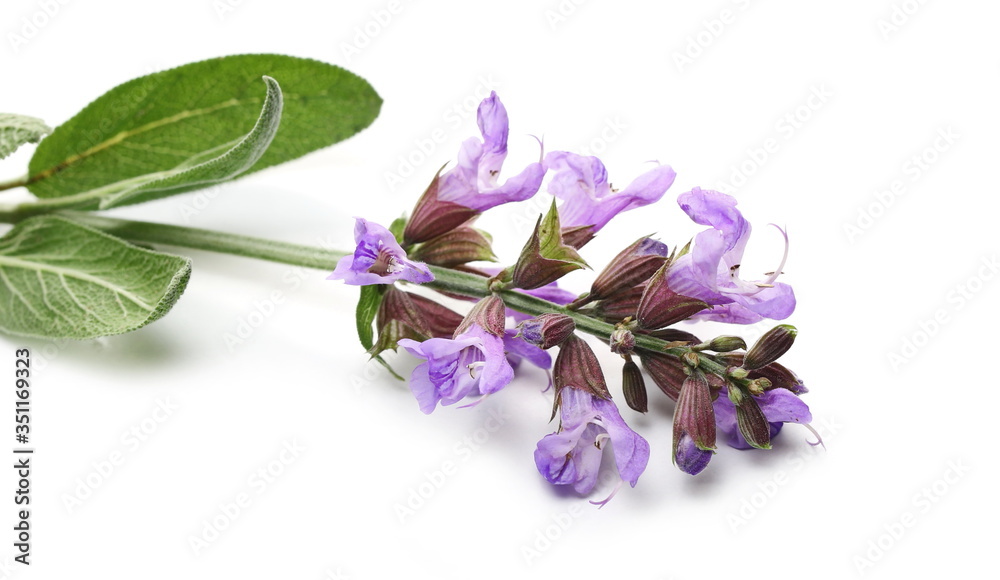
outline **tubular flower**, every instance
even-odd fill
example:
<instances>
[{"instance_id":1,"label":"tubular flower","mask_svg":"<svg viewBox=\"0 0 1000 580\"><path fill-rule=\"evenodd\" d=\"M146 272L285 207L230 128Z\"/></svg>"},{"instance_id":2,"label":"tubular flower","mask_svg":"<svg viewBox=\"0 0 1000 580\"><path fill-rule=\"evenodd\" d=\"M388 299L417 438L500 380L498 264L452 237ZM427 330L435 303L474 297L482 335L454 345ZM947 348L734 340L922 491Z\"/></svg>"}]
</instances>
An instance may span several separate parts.
<instances>
[{"instance_id":1,"label":"tubular flower","mask_svg":"<svg viewBox=\"0 0 1000 580\"><path fill-rule=\"evenodd\" d=\"M387 229L380 225L361 218L355 218L355 240L357 245L354 253L339 260L335 269L328 279L341 280L350 285L391 284L396 281L401 280L416 283L423 283L433 281L434 277L425 264L408 260L406 253Z\"/></svg>"},{"instance_id":2,"label":"tubular flower","mask_svg":"<svg viewBox=\"0 0 1000 580\"><path fill-rule=\"evenodd\" d=\"M410 388L424 413L431 414L439 402L443 405L451 405L470 395L488 395L499 391L513 379L513 369L505 353L504 308L503 302L497 296L491 296L479 302L456 330L453 339L433 338L420 342L409 339L400 339L397 343L413 355L427 360L413 370L409 383ZM545 363L537 356L528 351L516 353L534 362Z\"/></svg>"},{"instance_id":3,"label":"tubular flower","mask_svg":"<svg viewBox=\"0 0 1000 580\"><path fill-rule=\"evenodd\" d=\"M606 168L598 158L561 151L547 153L545 160L546 169L554 172L548 187L550 193L564 202L559 208L561 226L565 229L589 226L590 234L596 233L619 213L657 202L672 184L677 174L669 166L661 165L636 178L628 187L620 191L613 189L608 180Z\"/></svg>"},{"instance_id":4,"label":"tubular flower","mask_svg":"<svg viewBox=\"0 0 1000 580\"><path fill-rule=\"evenodd\" d=\"M626 425L614 403L609 399L600 398L585 390L569 387L560 390L560 431L545 436L538 442L534 457L539 472L551 483L559 485L570 485L577 493L586 494L593 490L597 480L603 452L609 441L612 446L616 464L620 477L634 487L645 468L649 457L649 445L645 440Z\"/></svg>"},{"instance_id":5,"label":"tubular flower","mask_svg":"<svg viewBox=\"0 0 1000 580\"><path fill-rule=\"evenodd\" d=\"M752 323L766 318L783 319L792 314L796 303L793 291L789 285L776 282L787 257L787 237L782 230L785 241L785 254L777 268L764 280L751 282L742 280L739 275L740 264L752 228L736 207L737 201L732 197L718 192L696 188L679 196L678 202L683 210L698 224L712 226L695 236L691 251L676 259L670 266L667 277L669 288L676 293L705 301L715 308L697 314L695 318L741 324Z\"/></svg>"},{"instance_id":6,"label":"tubular flower","mask_svg":"<svg viewBox=\"0 0 1000 580\"><path fill-rule=\"evenodd\" d=\"M502 184L498 184L498 177L507 154L507 146L509 126L507 111L494 91L480 105L477 113L478 125L482 136L482 140L473 137L465 141L460 148L457 166L441 175L437 193L438 200L464 206L479 212L509 202L522 201L531 197L539 190L545 171L541 163L532 163L519 174L510 178Z\"/></svg>"}]
</instances>

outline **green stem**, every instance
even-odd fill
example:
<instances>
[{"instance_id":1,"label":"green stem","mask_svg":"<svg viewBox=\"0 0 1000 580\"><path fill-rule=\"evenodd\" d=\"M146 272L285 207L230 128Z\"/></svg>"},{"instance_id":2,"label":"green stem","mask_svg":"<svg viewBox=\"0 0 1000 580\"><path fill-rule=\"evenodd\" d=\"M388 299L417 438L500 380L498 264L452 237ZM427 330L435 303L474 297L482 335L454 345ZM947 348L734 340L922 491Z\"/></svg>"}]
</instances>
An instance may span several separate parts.
<instances>
[{"instance_id":1,"label":"green stem","mask_svg":"<svg viewBox=\"0 0 1000 580\"><path fill-rule=\"evenodd\" d=\"M28 174L17 178L6 181L0 182L0 191L24 186L28 184L29 180Z\"/></svg>"},{"instance_id":2,"label":"green stem","mask_svg":"<svg viewBox=\"0 0 1000 580\"><path fill-rule=\"evenodd\" d=\"M332 270L339 259L348 254L341 252L253 237L202 229L105 217L81 212L59 212L58 214L90 227L133 241L210 251L324 270Z\"/></svg>"},{"instance_id":3,"label":"green stem","mask_svg":"<svg viewBox=\"0 0 1000 580\"><path fill-rule=\"evenodd\" d=\"M58 212L57 214L82 224L135 242L156 244L216 252L323 270L333 270L340 259L348 254L343 252L215 231L163 224L105 217L83 212ZM571 317L580 331L608 340L615 329L614 325L593 318L554 303L514 290L503 290L498 292L508 307L527 314L536 315L555 312ZM490 295L488 279L478 275L435 266L428 266L435 277L434 281L422 285L436 290L476 298ZM637 348L680 356L691 350L686 347L667 347L667 341L641 334L635 336ZM726 368L708 356L698 352L702 368L708 372L725 376ZM0 211L0 223L16 223L22 217L15 213Z\"/></svg>"}]
</instances>

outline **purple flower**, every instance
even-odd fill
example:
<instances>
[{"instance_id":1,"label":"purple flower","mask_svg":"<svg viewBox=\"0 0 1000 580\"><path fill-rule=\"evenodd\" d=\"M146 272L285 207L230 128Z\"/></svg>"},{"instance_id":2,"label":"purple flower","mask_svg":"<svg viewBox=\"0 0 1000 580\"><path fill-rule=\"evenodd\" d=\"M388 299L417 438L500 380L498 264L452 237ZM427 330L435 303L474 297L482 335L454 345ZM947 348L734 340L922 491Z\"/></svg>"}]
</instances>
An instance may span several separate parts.
<instances>
[{"instance_id":1,"label":"purple flower","mask_svg":"<svg viewBox=\"0 0 1000 580\"><path fill-rule=\"evenodd\" d=\"M559 430L542 438L538 443L534 456L537 468L546 480L557 485L570 485L577 493L586 494L593 489L597 481L602 455L607 442L611 443L619 476L634 487L647 464L649 457L649 447L648 442L627 426L612 401L573 387L563 387L558 393L561 417Z\"/></svg>"},{"instance_id":2,"label":"purple flower","mask_svg":"<svg viewBox=\"0 0 1000 580\"><path fill-rule=\"evenodd\" d=\"M507 154L508 124L508 113L494 91L490 96L482 101L477 111L478 125L483 139L471 138L464 142L459 152L457 166L441 175L437 192L437 200L458 204L480 212L505 203L525 200L533 196L540 187L545 171L541 163L532 163L519 174L510 178L502 184L498 184L498 177Z\"/></svg>"},{"instance_id":3,"label":"purple flower","mask_svg":"<svg viewBox=\"0 0 1000 580\"><path fill-rule=\"evenodd\" d=\"M522 360L526 360L536 366L547 371L552 365L552 360L549 354L539 347L529 343L518 337L518 330L514 329L506 329L503 340L507 358L511 366L516 369Z\"/></svg>"},{"instance_id":4,"label":"purple flower","mask_svg":"<svg viewBox=\"0 0 1000 580\"><path fill-rule=\"evenodd\" d=\"M661 165L638 177L624 191L613 190L608 180L606 168L598 158L561 151L555 151L545 155L545 169L555 171L547 188L550 193L564 202L559 208L560 225L563 229L589 226L592 234L601 229L614 217L621 212L647 205L658 201L672 184L676 175L670 166Z\"/></svg>"},{"instance_id":5,"label":"purple flower","mask_svg":"<svg viewBox=\"0 0 1000 580\"><path fill-rule=\"evenodd\" d=\"M425 264L408 260L406 253L397 242L393 234L381 225L356 217L355 238L357 246L353 254L340 259L334 271L327 279L341 280L350 285L390 284L399 280L403 280L415 283L431 282L434 278Z\"/></svg>"},{"instance_id":6,"label":"purple flower","mask_svg":"<svg viewBox=\"0 0 1000 580\"><path fill-rule=\"evenodd\" d=\"M433 412L439 402L443 405L451 405L470 395L487 395L499 391L513 379L513 369L505 354L504 338L488 331L474 322L453 339L435 338L420 342L409 339L400 339L397 343L413 355L427 360L413 370L409 385L423 412L427 414Z\"/></svg>"},{"instance_id":7,"label":"purple flower","mask_svg":"<svg viewBox=\"0 0 1000 580\"><path fill-rule=\"evenodd\" d=\"M797 396L787 389L781 388L776 388L766 391L756 399L761 410L770 425L770 435L772 439L779 433L784 423L791 422L807 424L812 421L811 413L807 405ZM749 449L753 447L748 443L739 430L735 405L730 400L723 392L713 403L717 427L727 444L737 449Z\"/></svg>"},{"instance_id":8,"label":"purple flower","mask_svg":"<svg viewBox=\"0 0 1000 580\"><path fill-rule=\"evenodd\" d=\"M673 262L668 273L668 287L679 294L702 300L718 307L697 314L695 318L741 324L752 323L766 318L785 319L793 312L796 302L790 285L774 282L784 266L788 245L785 233L785 254L777 268L765 280L753 282L744 281L739 276L740 263L752 228L736 208L737 202L733 197L714 191L695 188L677 197L681 208L698 224L712 226L695 236L691 251Z\"/></svg>"},{"instance_id":9,"label":"purple flower","mask_svg":"<svg viewBox=\"0 0 1000 580\"><path fill-rule=\"evenodd\" d=\"M691 475L696 475L706 468L713 455L713 451L699 448L693 438L685 432L680 439L675 450L674 460L678 468Z\"/></svg>"}]
</instances>

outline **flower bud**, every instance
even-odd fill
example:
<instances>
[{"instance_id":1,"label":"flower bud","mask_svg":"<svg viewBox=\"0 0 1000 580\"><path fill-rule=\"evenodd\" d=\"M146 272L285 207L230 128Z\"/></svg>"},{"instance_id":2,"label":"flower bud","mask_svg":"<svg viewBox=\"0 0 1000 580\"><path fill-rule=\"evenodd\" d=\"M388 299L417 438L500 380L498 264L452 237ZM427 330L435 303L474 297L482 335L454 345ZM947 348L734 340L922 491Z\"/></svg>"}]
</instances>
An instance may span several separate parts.
<instances>
[{"instance_id":1,"label":"flower bud","mask_svg":"<svg viewBox=\"0 0 1000 580\"><path fill-rule=\"evenodd\" d=\"M533 345L546 349L559 345L575 331L575 323L571 317L563 314L553 313L548 313L522 322L518 326L518 337Z\"/></svg>"},{"instance_id":2,"label":"flower bud","mask_svg":"<svg viewBox=\"0 0 1000 580\"><path fill-rule=\"evenodd\" d=\"M411 258L423 262L449 268L474 261L495 261L496 258L491 247L491 240L488 234L470 227L463 226L447 232L417 246L409 252Z\"/></svg>"},{"instance_id":3,"label":"flower bud","mask_svg":"<svg viewBox=\"0 0 1000 580\"><path fill-rule=\"evenodd\" d=\"M451 338L462 319L461 315L436 302L422 296L400 290L390 284L386 289L377 313L376 324L378 331L378 340L368 352L374 356L386 350L396 350L398 339L405 338L422 341L432 338Z\"/></svg>"},{"instance_id":4,"label":"flower bud","mask_svg":"<svg viewBox=\"0 0 1000 580\"><path fill-rule=\"evenodd\" d=\"M479 301L456 329L454 334L455 338L465 332L472 324L476 324L493 335L503 337L505 328L506 316L505 305L500 297L494 294Z\"/></svg>"},{"instance_id":5,"label":"flower bud","mask_svg":"<svg viewBox=\"0 0 1000 580\"><path fill-rule=\"evenodd\" d=\"M621 290L632 287L649 279L664 263L668 255L668 249L665 243L645 237L638 240L619 253L605 268L592 284L589 300L598 300L612 296Z\"/></svg>"},{"instance_id":6,"label":"flower bud","mask_svg":"<svg viewBox=\"0 0 1000 580\"><path fill-rule=\"evenodd\" d=\"M693 368L697 368L700 364L700 359L697 353L690 351L683 353L682 358L687 365Z\"/></svg>"},{"instance_id":7,"label":"flower bud","mask_svg":"<svg viewBox=\"0 0 1000 580\"><path fill-rule=\"evenodd\" d=\"M406 224L403 235L405 243L410 245L430 240L451 231L479 215L478 211L462 205L438 199L440 170L418 201L410 218Z\"/></svg>"},{"instance_id":8,"label":"flower bud","mask_svg":"<svg viewBox=\"0 0 1000 580\"><path fill-rule=\"evenodd\" d=\"M644 291L644 286L640 285L619 292L612 296L601 300L591 307L588 313L597 318L612 323L617 323L628 317L635 317L640 300Z\"/></svg>"},{"instance_id":9,"label":"flower bud","mask_svg":"<svg viewBox=\"0 0 1000 580\"><path fill-rule=\"evenodd\" d=\"M685 433L675 445L675 449L673 455L673 460L676 466L683 471L691 475L696 475L705 469L710 461L714 452L712 451L699 449L692 438Z\"/></svg>"},{"instance_id":10,"label":"flower bud","mask_svg":"<svg viewBox=\"0 0 1000 580\"><path fill-rule=\"evenodd\" d=\"M663 340L668 342L672 342L692 344L700 344L701 340L696 336L688 332L672 328L663 329L652 331L647 331L646 334Z\"/></svg>"},{"instance_id":11,"label":"flower bud","mask_svg":"<svg viewBox=\"0 0 1000 580\"><path fill-rule=\"evenodd\" d=\"M771 384L765 390L776 388L783 388L797 394L802 394L808 392L801 379L793 372L779 363L773 362L763 367L752 371L741 369L745 374L735 375L735 369L731 368L730 375L739 378L748 378L752 379L765 378L769 380ZM744 362L744 354L726 353L715 357L721 361L733 367L741 367Z\"/></svg>"},{"instance_id":12,"label":"flower bud","mask_svg":"<svg viewBox=\"0 0 1000 580\"><path fill-rule=\"evenodd\" d=\"M789 325L778 325L767 332L760 338L746 354L744 358L744 368L751 370L759 369L775 361L790 349L797 334L796 327Z\"/></svg>"},{"instance_id":13,"label":"flower bud","mask_svg":"<svg viewBox=\"0 0 1000 580\"><path fill-rule=\"evenodd\" d=\"M586 226L579 226L565 227L561 229L562 238L565 244L578 250L595 238L595 233L592 227L588 225Z\"/></svg>"},{"instance_id":14,"label":"flower bud","mask_svg":"<svg viewBox=\"0 0 1000 580\"><path fill-rule=\"evenodd\" d=\"M554 382L558 392L565 387L572 387L586 391L597 397L605 399L611 399L603 373L597 358L587 342L572 334L560 344L559 353L553 367ZM557 405L559 397L557 393Z\"/></svg>"},{"instance_id":15,"label":"flower bud","mask_svg":"<svg viewBox=\"0 0 1000 580\"><path fill-rule=\"evenodd\" d=\"M611 334L609 342L610 348L613 353L621 355L627 355L632 353L635 347L635 337L629 329L619 327Z\"/></svg>"},{"instance_id":16,"label":"flower bud","mask_svg":"<svg viewBox=\"0 0 1000 580\"><path fill-rule=\"evenodd\" d=\"M729 397L736 407L737 423L742 435L751 446L762 449L770 449L770 425L753 396L742 392L739 387L730 384L729 391Z\"/></svg>"},{"instance_id":17,"label":"flower bud","mask_svg":"<svg viewBox=\"0 0 1000 580\"><path fill-rule=\"evenodd\" d=\"M655 273L646 286L638 307L637 317L640 327L651 330L663 328L685 319L698 312L711 307L703 301L678 294L669 289L665 273L667 269L665 264Z\"/></svg>"},{"instance_id":18,"label":"flower bud","mask_svg":"<svg viewBox=\"0 0 1000 580\"><path fill-rule=\"evenodd\" d=\"M673 418L673 460L676 465L679 457L684 460L689 454L687 450L679 456L684 436L690 437L697 449L708 452L716 447L716 424L711 394L708 382L702 373L696 372L683 381ZM682 470L686 467L682 462Z\"/></svg>"},{"instance_id":19,"label":"flower bud","mask_svg":"<svg viewBox=\"0 0 1000 580\"><path fill-rule=\"evenodd\" d=\"M748 347L745 342L741 337L733 336L718 336L709 343L708 350L716 352L728 352L741 349L744 350Z\"/></svg>"},{"instance_id":20,"label":"flower bud","mask_svg":"<svg viewBox=\"0 0 1000 580\"><path fill-rule=\"evenodd\" d=\"M513 269L512 280L514 287L527 290L539 288L557 280L566 274L574 270L587 267L586 263L573 247L564 244L561 234L557 209L554 200L550 209L544 217L539 219L531 236L522 250L519 258Z\"/></svg>"},{"instance_id":21,"label":"flower bud","mask_svg":"<svg viewBox=\"0 0 1000 580\"><path fill-rule=\"evenodd\" d=\"M645 414L648 410L647 395L643 376L638 366L631 360L627 360L623 367L623 378L622 387L624 397L628 406L634 410Z\"/></svg>"},{"instance_id":22,"label":"flower bud","mask_svg":"<svg viewBox=\"0 0 1000 580\"><path fill-rule=\"evenodd\" d=\"M687 378L684 363L676 356L663 353L657 353L645 351L639 351L640 359L644 367L657 385L667 396L676 401L679 395L683 381Z\"/></svg>"},{"instance_id":23,"label":"flower bud","mask_svg":"<svg viewBox=\"0 0 1000 580\"><path fill-rule=\"evenodd\" d=\"M764 388L784 388L796 394L802 394L809 391L798 376L793 372L777 362L774 362L761 368L751 372L750 378L755 378L768 379L770 383L770 387Z\"/></svg>"}]
</instances>

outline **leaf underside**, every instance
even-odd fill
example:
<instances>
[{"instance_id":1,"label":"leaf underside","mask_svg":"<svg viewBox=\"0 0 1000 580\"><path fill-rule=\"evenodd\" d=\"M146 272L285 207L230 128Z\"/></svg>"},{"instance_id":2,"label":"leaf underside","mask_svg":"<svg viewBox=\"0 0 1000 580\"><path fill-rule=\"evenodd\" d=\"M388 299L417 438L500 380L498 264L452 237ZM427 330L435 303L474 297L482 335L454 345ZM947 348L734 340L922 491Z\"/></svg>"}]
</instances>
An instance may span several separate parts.
<instances>
[{"instance_id":1,"label":"leaf underside","mask_svg":"<svg viewBox=\"0 0 1000 580\"><path fill-rule=\"evenodd\" d=\"M111 236L61 217L43 216L21 222L0 239L0 330L13 334L38 337L83 339L123 333L137 329L163 316L180 297L190 277L191 265L189 259L143 249Z\"/></svg>"},{"instance_id":2,"label":"leaf underside","mask_svg":"<svg viewBox=\"0 0 1000 580\"><path fill-rule=\"evenodd\" d=\"M3 159L15 151L22 145L29 143L37 143L45 135L52 131L42 120L34 117L12 114L0 113L0 159Z\"/></svg>"}]
</instances>

